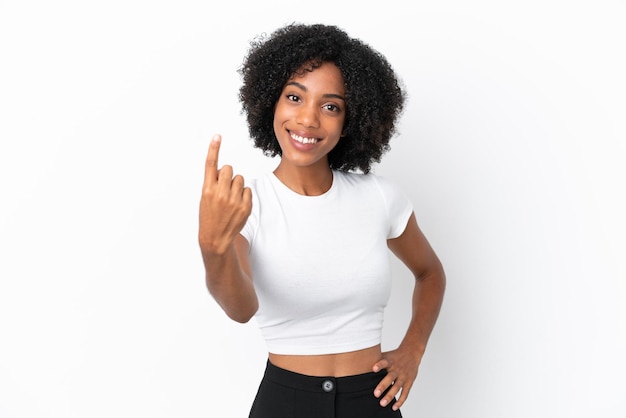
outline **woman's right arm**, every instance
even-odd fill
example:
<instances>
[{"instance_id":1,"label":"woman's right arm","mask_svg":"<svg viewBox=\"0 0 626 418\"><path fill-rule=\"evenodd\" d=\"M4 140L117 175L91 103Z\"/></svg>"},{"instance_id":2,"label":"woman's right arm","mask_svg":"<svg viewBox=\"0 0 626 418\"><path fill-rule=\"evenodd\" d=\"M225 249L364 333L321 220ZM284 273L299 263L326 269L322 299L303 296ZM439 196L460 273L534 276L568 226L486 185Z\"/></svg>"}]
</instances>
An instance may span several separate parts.
<instances>
[{"instance_id":1,"label":"woman's right arm","mask_svg":"<svg viewBox=\"0 0 626 418\"><path fill-rule=\"evenodd\" d=\"M248 253L249 245L247 241L240 233L251 212L252 204L252 194L250 189L244 186L244 179L239 175L233 176L232 166L224 166L218 170L218 159L221 137L217 135L212 139L206 159L204 183L200 205L198 238L206 273L206 282L208 290L229 317L238 322L247 322L258 310L258 302L253 285Z\"/></svg>"}]
</instances>

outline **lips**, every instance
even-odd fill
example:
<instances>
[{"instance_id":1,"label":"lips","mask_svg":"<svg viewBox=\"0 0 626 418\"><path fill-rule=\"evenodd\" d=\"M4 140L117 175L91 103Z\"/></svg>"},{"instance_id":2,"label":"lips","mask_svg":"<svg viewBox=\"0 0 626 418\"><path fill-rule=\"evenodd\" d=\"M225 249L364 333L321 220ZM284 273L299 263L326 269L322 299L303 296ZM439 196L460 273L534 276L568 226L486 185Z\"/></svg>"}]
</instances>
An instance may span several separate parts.
<instances>
[{"instance_id":1,"label":"lips","mask_svg":"<svg viewBox=\"0 0 626 418\"><path fill-rule=\"evenodd\" d=\"M290 132L290 134L291 138L300 143L305 144L313 144L319 142L320 140L319 138L315 138L303 137L296 134L292 132Z\"/></svg>"}]
</instances>

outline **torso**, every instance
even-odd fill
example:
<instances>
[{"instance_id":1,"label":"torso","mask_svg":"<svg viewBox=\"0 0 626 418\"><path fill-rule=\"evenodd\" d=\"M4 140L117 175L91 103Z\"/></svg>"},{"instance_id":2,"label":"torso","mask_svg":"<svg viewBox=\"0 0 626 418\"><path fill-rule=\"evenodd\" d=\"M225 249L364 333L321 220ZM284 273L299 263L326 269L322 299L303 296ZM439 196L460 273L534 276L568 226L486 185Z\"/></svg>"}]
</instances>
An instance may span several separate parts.
<instances>
[{"instance_id":1,"label":"torso","mask_svg":"<svg viewBox=\"0 0 626 418\"><path fill-rule=\"evenodd\" d=\"M250 268L254 272L253 281L260 306L255 317L267 345L270 362L280 368L311 376L348 376L371 372L374 364L381 359L381 337L384 309L391 291L391 269L387 240L398 236L404 228L412 209L409 201L386 180L375 176L335 172L331 189L319 196L305 196L293 191L272 174L257 179L251 183L254 199L253 210L241 234L249 243Z\"/></svg>"},{"instance_id":2,"label":"torso","mask_svg":"<svg viewBox=\"0 0 626 418\"><path fill-rule=\"evenodd\" d=\"M269 358L270 362L276 366L287 370L302 374L313 376L331 376L338 377L354 375L371 372L374 364L381 359L381 346L377 345L372 347L356 351L344 353L319 355L282 355L270 353Z\"/></svg>"}]
</instances>

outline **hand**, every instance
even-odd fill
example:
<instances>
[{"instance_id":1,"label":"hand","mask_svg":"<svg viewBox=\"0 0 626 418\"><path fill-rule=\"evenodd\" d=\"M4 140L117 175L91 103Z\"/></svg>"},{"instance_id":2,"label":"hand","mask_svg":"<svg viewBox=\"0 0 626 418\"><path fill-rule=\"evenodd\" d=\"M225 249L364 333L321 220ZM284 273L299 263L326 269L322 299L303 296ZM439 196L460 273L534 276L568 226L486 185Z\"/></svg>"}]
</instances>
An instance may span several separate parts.
<instances>
[{"instance_id":1,"label":"hand","mask_svg":"<svg viewBox=\"0 0 626 418\"><path fill-rule=\"evenodd\" d=\"M380 405L383 407L387 406L395 397L400 392L400 396L391 408L397 411L406 400L413 384L417 376L421 355L416 357L415 350L400 347L400 348L388 352L382 353L382 359L373 365L373 371L377 372L383 369L387 369L387 374L375 388L374 394L378 399L388 389L389 389L385 395L380 401Z\"/></svg>"},{"instance_id":2,"label":"hand","mask_svg":"<svg viewBox=\"0 0 626 418\"><path fill-rule=\"evenodd\" d=\"M233 168L227 164L218 170L218 158L221 141L221 135L215 135L210 143L205 166L205 174L199 213L199 242L203 253L216 254L223 254L232 244L235 238L241 231L252 209L252 194L250 189L244 186L244 178L238 174L233 177Z\"/></svg>"}]
</instances>

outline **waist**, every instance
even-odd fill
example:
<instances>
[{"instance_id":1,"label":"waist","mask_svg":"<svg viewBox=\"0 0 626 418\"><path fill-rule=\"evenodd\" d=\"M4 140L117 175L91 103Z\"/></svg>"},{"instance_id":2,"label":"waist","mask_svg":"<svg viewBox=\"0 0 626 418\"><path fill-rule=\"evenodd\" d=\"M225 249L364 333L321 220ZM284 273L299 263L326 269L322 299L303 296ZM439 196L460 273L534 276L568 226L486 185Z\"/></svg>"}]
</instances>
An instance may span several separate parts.
<instances>
[{"instance_id":1,"label":"waist","mask_svg":"<svg viewBox=\"0 0 626 418\"><path fill-rule=\"evenodd\" d=\"M334 390L338 393L347 393L360 392L366 390L371 391L382 379L387 374L387 370L382 370L376 373L371 371L359 374L339 377L333 376L312 376L298 373L281 368L273 364L268 360L264 376L264 380L271 381L275 383L295 389L300 390L319 393L324 392L330 392Z\"/></svg>"},{"instance_id":2,"label":"waist","mask_svg":"<svg viewBox=\"0 0 626 418\"><path fill-rule=\"evenodd\" d=\"M290 355L269 353L269 362L279 368L292 372L310 376L331 376L335 377L350 376L371 372L374 364L381 359L381 345L375 345L375 346L360 350L343 353L316 355Z\"/></svg>"}]
</instances>

